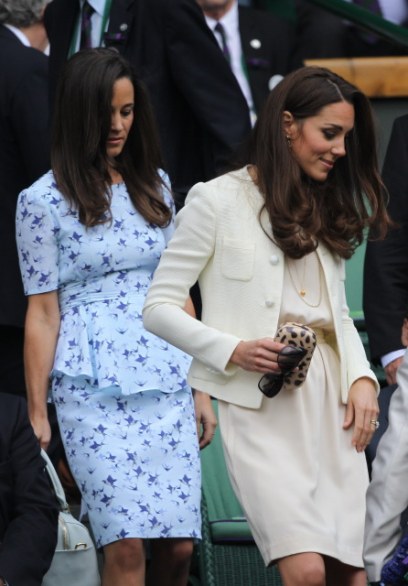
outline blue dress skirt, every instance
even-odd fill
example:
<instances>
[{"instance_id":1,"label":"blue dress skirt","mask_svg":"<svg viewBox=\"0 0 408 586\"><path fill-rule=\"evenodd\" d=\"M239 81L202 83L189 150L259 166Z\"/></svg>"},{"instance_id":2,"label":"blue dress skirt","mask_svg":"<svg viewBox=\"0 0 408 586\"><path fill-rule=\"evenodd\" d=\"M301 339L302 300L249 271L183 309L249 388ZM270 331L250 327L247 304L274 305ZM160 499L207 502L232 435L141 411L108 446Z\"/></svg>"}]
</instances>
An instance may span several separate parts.
<instances>
[{"instance_id":1,"label":"blue dress skirt","mask_svg":"<svg viewBox=\"0 0 408 586\"><path fill-rule=\"evenodd\" d=\"M53 394L66 453L72 472L78 483L98 547L128 537L150 538L200 537L200 476L196 430L191 391L183 390L173 393L150 391L124 396L116 386L101 391L95 390L92 384L61 375L53 378Z\"/></svg>"}]
</instances>

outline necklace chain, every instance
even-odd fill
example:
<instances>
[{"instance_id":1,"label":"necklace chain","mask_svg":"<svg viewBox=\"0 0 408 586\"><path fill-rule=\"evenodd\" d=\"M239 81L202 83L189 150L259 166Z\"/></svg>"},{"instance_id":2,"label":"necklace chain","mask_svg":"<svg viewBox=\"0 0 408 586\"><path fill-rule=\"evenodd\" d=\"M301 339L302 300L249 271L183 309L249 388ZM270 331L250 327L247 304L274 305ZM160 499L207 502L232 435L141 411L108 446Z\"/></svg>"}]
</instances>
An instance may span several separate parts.
<instances>
[{"instance_id":1,"label":"necklace chain","mask_svg":"<svg viewBox=\"0 0 408 586\"><path fill-rule=\"evenodd\" d=\"M318 281L319 291L318 299L316 303L312 303L307 300L307 290L305 286L306 267L307 261L306 262L306 256L302 258L303 262L303 267L302 276L301 280L297 279L298 275L297 270L295 263L292 259L288 259L287 265L290 279L296 292L300 298L304 303L310 307L315 308L319 306L321 302L322 298L321 270L319 270L319 277ZM294 272L292 274L292 267ZM299 283L295 282L299 280Z\"/></svg>"}]
</instances>

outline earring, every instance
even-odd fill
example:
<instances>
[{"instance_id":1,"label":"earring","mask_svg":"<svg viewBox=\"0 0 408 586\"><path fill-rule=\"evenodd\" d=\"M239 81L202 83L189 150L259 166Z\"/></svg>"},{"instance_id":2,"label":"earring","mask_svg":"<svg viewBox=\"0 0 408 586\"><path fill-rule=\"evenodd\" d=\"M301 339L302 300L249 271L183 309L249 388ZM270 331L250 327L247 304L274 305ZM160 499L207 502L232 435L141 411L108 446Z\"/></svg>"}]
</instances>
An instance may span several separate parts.
<instances>
[{"instance_id":1,"label":"earring","mask_svg":"<svg viewBox=\"0 0 408 586\"><path fill-rule=\"evenodd\" d=\"M286 135L286 139L289 150L290 149L292 148L292 140L290 136L288 135Z\"/></svg>"}]
</instances>

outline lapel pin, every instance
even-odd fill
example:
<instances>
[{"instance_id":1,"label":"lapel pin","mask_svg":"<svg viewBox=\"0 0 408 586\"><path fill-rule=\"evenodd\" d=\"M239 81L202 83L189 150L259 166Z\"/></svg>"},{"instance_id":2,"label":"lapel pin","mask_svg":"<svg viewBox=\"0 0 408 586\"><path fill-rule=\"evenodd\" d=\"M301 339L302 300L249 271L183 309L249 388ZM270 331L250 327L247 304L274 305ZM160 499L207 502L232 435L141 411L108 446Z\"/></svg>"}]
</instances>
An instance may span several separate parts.
<instances>
[{"instance_id":1,"label":"lapel pin","mask_svg":"<svg viewBox=\"0 0 408 586\"><path fill-rule=\"evenodd\" d=\"M123 32L124 32L128 29L128 25L126 23L122 23L119 27L119 30Z\"/></svg>"},{"instance_id":2,"label":"lapel pin","mask_svg":"<svg viewBox=\"0 0 408 586\"><path fill-rule=\"evenodd\" d=\"M260 49L261 47L261 41L258 39L252 39L250 42L250 46L254 49Z\"/></svg>"}]
</instances>

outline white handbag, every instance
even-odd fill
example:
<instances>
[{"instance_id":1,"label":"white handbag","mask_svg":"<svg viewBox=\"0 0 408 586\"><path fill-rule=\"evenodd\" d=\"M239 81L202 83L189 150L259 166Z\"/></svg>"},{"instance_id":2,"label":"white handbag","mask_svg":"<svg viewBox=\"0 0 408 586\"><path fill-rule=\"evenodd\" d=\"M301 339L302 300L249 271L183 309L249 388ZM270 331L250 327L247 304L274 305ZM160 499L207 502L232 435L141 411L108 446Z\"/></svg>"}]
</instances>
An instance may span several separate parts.
<instances>
[{"instance_id":1,"label":"white handbag","mask_svg":"<svg viewBox=\"0 0 408 586\"><path fill-rule=\"evenodd\" d=\"M62 586L66 584L75 584L75 586L100 586L101 582L98 567L96 550L88 529L71 514L61 483L54 467L45 451L42 449L42 456L46 464L46 468L53 486L60 509L58 523L58 541L51 565L43 579L42 586Z\"/></svg>"}]
</instances>

